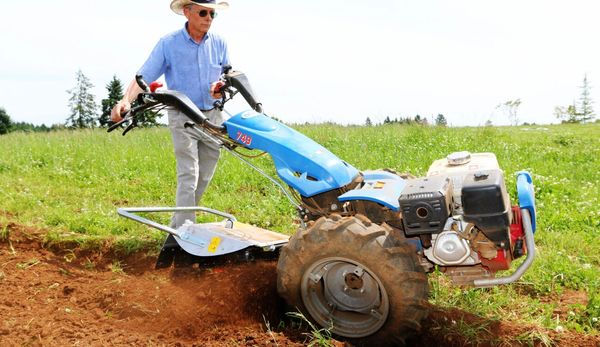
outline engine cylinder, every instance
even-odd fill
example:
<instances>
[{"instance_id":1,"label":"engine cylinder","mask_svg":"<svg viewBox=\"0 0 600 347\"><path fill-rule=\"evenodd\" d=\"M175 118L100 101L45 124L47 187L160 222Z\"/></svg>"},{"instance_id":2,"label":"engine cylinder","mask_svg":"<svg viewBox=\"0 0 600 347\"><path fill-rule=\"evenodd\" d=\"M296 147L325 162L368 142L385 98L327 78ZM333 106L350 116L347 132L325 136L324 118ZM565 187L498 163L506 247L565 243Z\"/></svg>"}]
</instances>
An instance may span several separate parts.
<instances>
[{"instance_id":1,"label":"engine cylinder","mask_svg":"<svg viewBox=\"0 0 600 347\"><path fill-rule=\"evenodd\" d=\"M463 263L471 254L467 240L460 238L455 232L447 231L437 235L433 249L432 255L443 264L448 265L457 265Z\"/></svg>"}]
</instances>

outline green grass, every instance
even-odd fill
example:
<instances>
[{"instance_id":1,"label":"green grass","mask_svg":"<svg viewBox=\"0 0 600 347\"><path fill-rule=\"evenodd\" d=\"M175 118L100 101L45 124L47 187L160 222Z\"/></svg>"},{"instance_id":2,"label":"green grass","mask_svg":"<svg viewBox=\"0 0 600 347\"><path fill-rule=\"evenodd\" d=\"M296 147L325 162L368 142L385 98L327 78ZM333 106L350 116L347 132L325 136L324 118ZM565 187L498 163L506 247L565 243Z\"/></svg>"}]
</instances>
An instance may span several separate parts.
<instances>
[{"instance_id":1,"label":"green grass","mask_svg":"<svg viewBox=\"0 0 600 347\"><path fill-rule=\"evenodd\" d=\"M300 312L288 312L287 316L294 320L296 320L300 326L305 324L309 327L309 332L305 333L308 341L303 342L309 347L333 347L335 346L332 341L332 335L331 330L333 329L333 325L327 328L322 328L315 325Z\"/></svg>"},{"instance_id":2,"label":"green grass","mask_svg":"<svg viewBox=\"0 0 600 347\"><path fill-rule=\"evenodd\" d=\"M495 152L504 171L510 195L515 197L515 173L526 169L533 174L538 209L537 256L533 266L517 284L487 289L461 289L447 285L437 275L433 274L431 301L438 306L460 308L484 317L529 323L550 329L561 327L598 335L600 325L600 124L515 127L449 128L392 125L369 127L326 125L299 126L295 127L359 169L390 168L419 176L425 174L431 162L454 151ZM48 242L75 242L83 247L114 247L126 252L157 247L164 236L161 232L117 216L116 208L128 206L174 206L175 163L168 129L138 129L125 137L100 130L28 134L16 133L0 136L0 238L8 232L6 225L10 222L46 229ZM213 182L203 197L202 205L232 213L240 220L273 230L290 234L297 229L295 211L284 195L268 181L230 155L223 153ZM554 312L560 295L569 290L586 291L589 302L569 308L574 315L558 316ZM272 175L274 170L269 156L263 156L253 162ZM168 223L170 215L158 214L154 216L161 223Z\"/></svg>"}]
</instances>

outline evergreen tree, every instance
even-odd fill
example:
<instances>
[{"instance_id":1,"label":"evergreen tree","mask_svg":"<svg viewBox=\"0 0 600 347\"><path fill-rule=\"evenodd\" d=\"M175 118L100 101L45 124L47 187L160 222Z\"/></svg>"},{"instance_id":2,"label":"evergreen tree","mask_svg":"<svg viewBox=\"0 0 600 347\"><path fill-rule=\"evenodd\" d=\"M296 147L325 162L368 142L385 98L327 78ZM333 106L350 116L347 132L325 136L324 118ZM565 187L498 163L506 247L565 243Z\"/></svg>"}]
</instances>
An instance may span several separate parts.
<instances>
[{"instance_id":1,"label":"evergreen tree","mask_svg":"<svg viewBox=\"0 0 600 347\"><path fill-rule=\"evenodd\" d=\"M367 117L365 123L366 126L372 126L372 122L370 118L371 117Z\"/></svg>"},{"instance_id":2,"label":"evergreen tree","mask_svg":"<svg viewBox=\"0 0 600 347\"><path fill-rule=\"evenodd\" d=\"M385 116L387 117L385 118L383 124L390 124L391 122L391 120L389 116Z\"/></svg>"},{"instance_id":3,"label":"evergreen tree","mask_svg":"<svg viewBox=\"0 0 600 347\"><path fill-rule=\"evenodd\" d=\"M0 107L0 135L5 134L6 134L11 131L12 122L10 116L6 113L5 109Z\"/></svg>"},{"instance_id":4,"label":"evergreen tree","mask_svg":"<svg viewBox=\"0 0 600 347\"><path fill-rule=\"evenodd\" d=\"M594 120L595 116L592 106L593 102L590 96L590 91L591 87L588 82L587 75L588 74L584 75L583 85L579 88L582 90L579 102L579 120L583 123Z\"/></svg>"},{"instance_id":5,"label":"evergreen tree","mask_svg":"<svg viewBox=\"0 0 600 347\"><path fill-rule=\"evenodd\" d=\"M66 123L67 126L75 128L86 128L95 126L95 122L97 105L90 91L93 86L89 79L85 76L81 70L78 70L76 77L76 86L66 92L70 94L69 102L69 106L71 110L71 115L67 118Z\"/></svg>"},{"instance_id":6,"label":"evergreen tree","mask_svg":"<svg viewBox=\"0 0 600 347\"><path fill-rule=\"evenodd\" d=\"M438 126L447 126L447 121L444 115L442 114L438 114L435 120L435 124Z\"/></svg>"},{"instance_id":7,"label":"evergreen tree","mask_svg":"<svg viewBox=\"0 0 600 347\"><path fill-rule=\"evenodd\" d=\"M120 80L114 75L112 80L105 86L108 92L108 97L101 101L102 114L99 116L98 121L100 127L108 127L111 122L111 111L114 106L123 98L123 86Z\"/></svg>"}]
</instances>

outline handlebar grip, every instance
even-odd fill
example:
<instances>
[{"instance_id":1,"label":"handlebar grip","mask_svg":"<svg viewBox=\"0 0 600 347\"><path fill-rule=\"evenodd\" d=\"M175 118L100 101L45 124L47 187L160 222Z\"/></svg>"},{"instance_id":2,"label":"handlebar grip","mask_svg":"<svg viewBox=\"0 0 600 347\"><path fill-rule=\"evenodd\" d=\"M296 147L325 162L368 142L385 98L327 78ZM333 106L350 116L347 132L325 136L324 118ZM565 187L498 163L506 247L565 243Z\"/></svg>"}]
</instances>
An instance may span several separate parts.
<instances>
[{"instance_id":1,"label":"handlebar grip","mask_svg":"<svg viewBox=\"0 0 600 347\"><path fill-rule=\"evenodd\" d=\"M217 84L214 89L214 93L220 93L226 88L226 84L224 83L220 85Z\"/></svg>"},{"instance_id":2,"label":"handlebar grip","mask_svg":"<svg viewBox=\"0 0 600 347\"><path fill-rule=\"evenodd\" d=\"M135 78L138 85L144 92L149 92L150 90L149 86L148 85L144 80L142 75L136 75Z\"/></svg>"},{"instance_id":3,"label":"handlebar grip","mask_svg":"<svg viewBox=\"0 0 600 347\"><path fill-rule=\"evenodd\" d=\"M130 117L131 110L128 110L122 117L123 119L118 122L115 123L108 128L107 132L111 132L119 127L125 122L129 120L129 115Z\"/></svg>"}]
</instances>

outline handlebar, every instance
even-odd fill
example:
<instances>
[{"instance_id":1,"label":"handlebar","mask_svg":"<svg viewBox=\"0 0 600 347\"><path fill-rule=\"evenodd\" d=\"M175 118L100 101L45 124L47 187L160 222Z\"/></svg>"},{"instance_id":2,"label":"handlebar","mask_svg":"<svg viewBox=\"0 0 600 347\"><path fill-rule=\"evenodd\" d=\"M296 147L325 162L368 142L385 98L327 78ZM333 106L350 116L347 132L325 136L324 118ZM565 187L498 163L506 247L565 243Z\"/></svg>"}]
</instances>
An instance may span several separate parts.
<instances>
[{"instance_id":1,"label":"handlebar","mask_svg":"<svg viewBox=\"0 0 600 347\"><path fill-rule=\"evenodd\" d=\"M137 125L137 121L136 116L141 112L156 107L172 107L180 111L190 118L193 122L206 128L214 130L221 133L226 133L225 126L212 123L185 94L175 91L170 90L162 91L151 91L148 85L141 75L136 75L135 79L138 85L143 91L138 96L139 105L131 108L124 116L122 120L112 125L108 129L109 133L128 121L132 121L123 132L123 136ZM262 104L256 99L247 78L243 73L236 71L232 71L231 66L225 66L221 80L225 83L215 91L223 94L222 100L215 101L215 108L223 109L224 104L232 98L239 91L252 108L259 113L263 112Z\"/></svg>"},{"instance_id":2,"label":"handlebar","mask_svg":"<svg viewBox=\"0 0 600 347\"><path fill-rule=\"evenodd\" d=\"M108 128L107 132L111 132L122 125L124 123L128 121L130 117L131 111L131 109L130 109L123 115L121 120L120 121L115 123Z\"/></svg>"},{"instance_id":3,"label":"handlebar","mask_svg":"<svg viewBox=\"0 0 600 347\"><path fill-rule=\"evenodd\" d=\"M147 109L154 106L156 104L148 105L139 105L131 108L122 116L122 120L111 125L107 130L107 132L111 132L118 128L126 122L131 121L131 122L122 133L123 136L132 129L137 126L137 120L135 117L138 113Z\"/></svg>"},{"instance_id":4,"label":"handlebar","mask_svg":"<svg viewBox=\"0 0 600 347\"><path fill-rule=\"evenodd\" d=\"M225 83L225 88L233 87L240 92L248 104L257 112L261 113L263 112L262 105L256 98L247 78L242 72L236 71L230 71L232 67L228 66L225 68L227 72L222 75L222 79Z\"/></svg>"}]
</instances>

